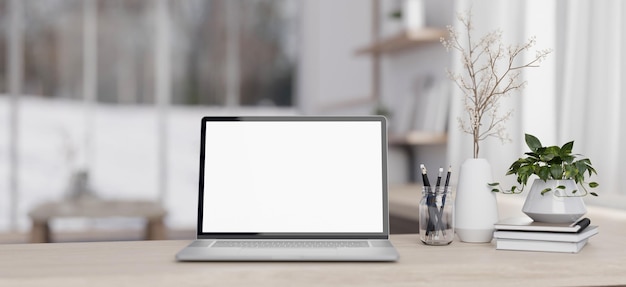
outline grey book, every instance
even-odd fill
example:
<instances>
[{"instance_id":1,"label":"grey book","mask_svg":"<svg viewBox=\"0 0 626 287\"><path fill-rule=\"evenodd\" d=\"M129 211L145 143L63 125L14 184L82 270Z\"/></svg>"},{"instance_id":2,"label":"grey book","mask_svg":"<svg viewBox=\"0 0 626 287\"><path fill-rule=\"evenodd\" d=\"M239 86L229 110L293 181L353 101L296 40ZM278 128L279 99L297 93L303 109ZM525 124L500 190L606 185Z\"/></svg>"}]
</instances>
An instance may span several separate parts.
<instances>
[{"instance_id":1,"label":"grey book","mask_svg":"<svg viewBox=\"0 0 626 287\"><path fill-rule=\"evenodd\" d=\"M598 226L589 226L582 231L578 233L554 232L545 232L523 231L514 231L498 230L494 232L494 237L498 240L502 239L525 240L553 241L556 242L579 242L583 240L586 240L594 235L598 234L599 230Z\"/></svg>"},{"instance_id":2,"label":"grey book","mask_svg":"<svg viewBox=\"0 0 626 287\"><path fill-rule=\"evenodd\" d=\"M556 223L534 222L531 218L527 217L512 217L500 221L495 224L494 227L497 230L506 230L529 231L559 232L571 232L575 233L583 230L590 225L590 220L586 218L581 219L576 222L572 223L568 223L560 224Z\"/></svg>"}]
</instances>

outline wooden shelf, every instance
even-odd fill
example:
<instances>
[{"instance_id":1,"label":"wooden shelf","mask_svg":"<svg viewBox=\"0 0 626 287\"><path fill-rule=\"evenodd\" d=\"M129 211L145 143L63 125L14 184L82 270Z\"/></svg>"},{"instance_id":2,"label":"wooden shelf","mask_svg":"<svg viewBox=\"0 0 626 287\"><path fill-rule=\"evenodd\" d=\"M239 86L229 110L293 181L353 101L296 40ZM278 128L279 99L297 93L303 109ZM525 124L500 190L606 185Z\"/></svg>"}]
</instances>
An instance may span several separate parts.
<instances>
[{"instance_id":1,"label":"wooden shelf","mask_svg":"<svg viewBox=\"0 0 626 287\"><path fill-rule=\"evenodd\" d=\"M392 133L388 135L388 142L390 146L401 148L407 155L408 176L409 182L418 182L417 174L419 173L417 163L418 158L416 149L413 147L443 144L447 142L447 133L442 133L419 131L411 131L404 134L394 134Z\"/></svg>"},{"instance_id":2,"label":"wooden shelf","mask_svg":"<svg viewBox=\"0 0 626 287\"><path fill-rule=\"evenodd\" d=\"M390 145L395 146L415 146L428 145L445 144L447 141L447 134L443 133L428 132L420 131L412 131L405 134L397 135L399 134L389 134L388 141Z\"/></svg>"},{"instance_id":3,"label":"wooden shelf","mask_svg":"<svg viewBox=\"0 0 626 287\"><path fill-rule=\"evenodd\" d=\"M447 30L439 28L423 28L418 30L404 31L390 37L381 40L377 43L358 49L356 53L360 55L366 54L383 53L387 53L394 52L428 43L440 42L441 37L446 37L448 34Z\"/></svg>"},{"instance_id":4,"label":"wooden shelf","mask_svg":"<svg viewBox=\"0 0 626 287\"><path fill-rule=\"evenodd\" d=\"M331 103L320 106L318 110L325 112L343 109L368 105L372 103L376 103L376 99L372 96L363 96L363 97L344 100Z\"/></svg>"}]
</instances>

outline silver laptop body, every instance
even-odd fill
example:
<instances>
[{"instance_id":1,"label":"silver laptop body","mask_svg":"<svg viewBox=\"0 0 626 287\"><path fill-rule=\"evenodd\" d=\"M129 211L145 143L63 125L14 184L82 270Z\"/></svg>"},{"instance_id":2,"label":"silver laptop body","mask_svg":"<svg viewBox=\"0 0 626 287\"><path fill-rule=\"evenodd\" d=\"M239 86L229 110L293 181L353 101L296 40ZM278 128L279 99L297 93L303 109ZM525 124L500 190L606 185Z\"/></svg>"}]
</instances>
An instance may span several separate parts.
<instances>
[{"instance_id":1,"label":"silver laptop body","mask_svg":"<svg viewBox=\"0 0 626 287\"><path fill-rule=\"evenodd\" d=\"M386 118L375 116L358 117L206 117L202 119L197 239L176 255L177 261L395 261L400 257L388 239L387 156Z\"/></svg>"}]
</instances>

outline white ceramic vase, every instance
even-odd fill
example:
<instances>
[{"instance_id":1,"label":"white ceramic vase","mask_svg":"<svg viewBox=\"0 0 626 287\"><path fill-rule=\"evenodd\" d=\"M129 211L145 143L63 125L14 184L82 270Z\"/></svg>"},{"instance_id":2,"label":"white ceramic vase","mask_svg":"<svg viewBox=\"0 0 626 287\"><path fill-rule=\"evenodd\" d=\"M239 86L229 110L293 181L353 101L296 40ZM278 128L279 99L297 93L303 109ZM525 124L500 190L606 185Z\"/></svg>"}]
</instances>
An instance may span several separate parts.
<instances>
[{"instance_id":1,"label":"white ceramic vase","mask_svg":"<svg viewBox=\"0 0 626 287\"><path fill-rule=\"evenodd\" d=\"M494 225L498 220L498 213L496 197L488 185L493 181L490 163L485 159L480 158L476 159L472 158L467 160L461 165L455 203L455 230L460 240L464 242L479 243L490 243L493 237Z\"/></svg>"},{"instance_id":2,"label":"white ceramic vase","mask_svg":"<svg viewBox=\"0 0 626 287\"><path fill-rule=\"evenodd\" d=\"M411 34L418 34L425 25L425 5L424 0L405 0L404 3L402 15L406 30Z\"/></svg>"},{"instance_id":3,"label":"white ceramic vase","mask_svg":"<svg viewBox=\"0 0 626 287\"><path fill-rule=\"evenodd\" d=\"M535 221L553 223L572 223L584 215L587 211L583 200L581 196L574 196L577 194L582 194L582 190L572 194L572 191L579 189L574 180L549 180L545 181L540 179L535 179L528 194L524 205L522 211ZM547 188L553 189L543 195L540 193ZM555 188L558 186L564 186L565 189Z\"/></svg>"}]
</instances>

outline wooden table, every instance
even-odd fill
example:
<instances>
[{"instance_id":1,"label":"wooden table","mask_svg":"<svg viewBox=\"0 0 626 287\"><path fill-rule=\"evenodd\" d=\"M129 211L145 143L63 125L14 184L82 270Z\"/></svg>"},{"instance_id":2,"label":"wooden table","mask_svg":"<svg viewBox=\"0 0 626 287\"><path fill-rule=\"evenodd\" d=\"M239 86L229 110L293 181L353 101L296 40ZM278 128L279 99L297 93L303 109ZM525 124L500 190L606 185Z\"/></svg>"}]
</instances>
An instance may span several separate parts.
<instances>
[{"instance_id":1,"label":"wooden table","mask_svg":"<svg viewBox=\"0 0 626 287\"><path fill-rule=\"evenodd\" d=\"M166 214L165 210L160 204L150 201L136 201L85 199L80 200L71 200L55 202L50 202L42 204L33 209L29 214L32 221L31 238L31 243L39 243L52 242L51 234L49 223L52 219L64 217L101 218L112 217L131 217L146 218L146 223L145 238L151 240L164 240L166 231L163 220Z\"/></svg>"},{"instance_id":2,"label":"wooden table","mask_svg":"<svg viewBox=\"0 0 626 287\"><path fill-rule=\"evenodd\" d=\"M626 212L600 209L590 209L589 215L600 228L600 233L592 238L579 254L545 253L495 250L494 244L465 244L457 240L448 246L426 246L420 243L417 234L395 235L391 237L402 258L396 263L290 263L273 262L263 263L222 263L218 262L180 263L175 261L174 255L191 241L155 241L0 245L0 286L427 286L581 286L626 284Z\"/></svg>"},{"instance_id":3,"label":"wooden table","mask_svg":"<svg viewBox=\"0 0 626 287\"><path fill-rule=\"evenodd\" d=\"M590 206L588 214L594 224L600 226L600 233L590 239L589 243L577 254L527 252L495 250L495 244L467 244L455 240L450 246L427 246L420 243L417 234L392 235L391 239L401 255L400 261L393 263L287 263L277 262L257 263L217 262L183 263L175 262L174 255L191 241L155 241L0 245L0 286L593 286L626 285L626 212ZM520 213L523 197L509 196L498 196L500 216L516 215ZM415 192L415 186L406 188L393 188L389 195L410 200ZM409 202L404 212L412 214ZM403 213L401 208L395 212Z\"/></svg>"}]
</instances>

